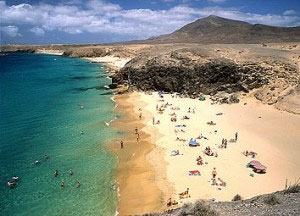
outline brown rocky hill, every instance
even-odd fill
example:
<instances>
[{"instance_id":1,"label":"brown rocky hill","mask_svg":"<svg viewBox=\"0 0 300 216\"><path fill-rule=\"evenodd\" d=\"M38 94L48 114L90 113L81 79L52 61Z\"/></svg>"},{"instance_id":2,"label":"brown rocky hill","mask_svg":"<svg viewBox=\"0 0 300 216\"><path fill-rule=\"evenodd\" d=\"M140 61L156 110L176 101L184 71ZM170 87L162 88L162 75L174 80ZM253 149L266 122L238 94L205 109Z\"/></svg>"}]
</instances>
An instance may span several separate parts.
<instances>
[{"instance_id":1,"label":"brown rocky hill","mask_svg":"<svg viewBox=\"0 0 300 216\"><path fill-rule=\"evenodd\" d=\"M186 25L181 28L173 33L146 40L149 43L197 43L210 44L215 43L220 44L241 43L245 44L260 43L268 43L291 42L295 42L300 41L300 27L280 27L270 26L259 24L251 24L246 22L228 19L216 16L210 16L205 18L196 20L196 21Z\"/></svg>"}]
</instances>

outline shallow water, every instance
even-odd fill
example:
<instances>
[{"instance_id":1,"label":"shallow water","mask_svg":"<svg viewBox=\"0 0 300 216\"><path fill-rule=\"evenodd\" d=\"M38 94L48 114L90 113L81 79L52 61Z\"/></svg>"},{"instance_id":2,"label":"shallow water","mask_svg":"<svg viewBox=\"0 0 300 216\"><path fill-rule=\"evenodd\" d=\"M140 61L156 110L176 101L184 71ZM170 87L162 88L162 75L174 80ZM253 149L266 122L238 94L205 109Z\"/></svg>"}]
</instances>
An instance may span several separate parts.
<instances>
[{"instance_id":1,"label":"shallow water","mask_svg":"<svg viewBox=\"0 0 300 216\"><path fill-rule=\"evenodd\" d=\"M114 104L108 91L102 88L111 82L104 76L105 70L97 65L84 60L64 57L39 54L8 54L0 57L0 215L115 215L117 203L117 192L114 187L113 172L116 162L114 157L106 148L107 142L117 135L115 130L106 126L104 122L115 118L117 114L113 112ZM20 176L20 180L14 189L7 188L6 182L14 175ZM75 180L81 181L81 187L76 189ZM59 176L55 178L53 174L56 168L59 172ZM67 186L61 189L60 185L63 179ZM70 168L74 173L72 177L67 174ZM40 160L40 165L34 165L34 160ZM49 156L48 160L43 159L45 154ZM84 105L83 110L79 105Z\"/></svg>"}]
</instances>

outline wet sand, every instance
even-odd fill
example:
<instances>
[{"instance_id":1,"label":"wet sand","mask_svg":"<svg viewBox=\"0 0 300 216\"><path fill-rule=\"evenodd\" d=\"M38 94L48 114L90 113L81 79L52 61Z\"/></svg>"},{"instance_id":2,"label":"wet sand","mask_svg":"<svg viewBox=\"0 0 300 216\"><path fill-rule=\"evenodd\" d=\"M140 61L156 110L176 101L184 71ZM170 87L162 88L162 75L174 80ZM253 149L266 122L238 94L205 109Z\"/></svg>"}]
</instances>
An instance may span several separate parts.
<instances>
[{"instance_id":1,"label":"wet sand","mask_svg":"<svg viewBox=\"0 0 300 216\"><path fill-rule=\"evenodd\" d=\"M148 212L155 212L163 210L165 206L166 200L172 193L168 188L168 182L166 182L166 166L160 149L153 144L158 137L152 136L144 132L144 120L150 117L150 113L146 113L143 108L146 104L139 102L136 94L126 94L114 96L117 104L118 104L117 111L121 113L121 118L111 124L114 127L127 133L119 139L114 141L110 145L113 152L117 154L118 160L118 164L116 172L116 176L119 187L119 207L118 211L120 215L129 215L140 214ZM137 136L135 133L135 127L137 127L140 135L139 141L136 140ZM139 119L139 112L140 107L142 111L142 120ZM121 150L120 141L122 139L124 143L124 148ZM162 173L161 175L157 175L157 173Z\"/></svg>"}]
</instances>

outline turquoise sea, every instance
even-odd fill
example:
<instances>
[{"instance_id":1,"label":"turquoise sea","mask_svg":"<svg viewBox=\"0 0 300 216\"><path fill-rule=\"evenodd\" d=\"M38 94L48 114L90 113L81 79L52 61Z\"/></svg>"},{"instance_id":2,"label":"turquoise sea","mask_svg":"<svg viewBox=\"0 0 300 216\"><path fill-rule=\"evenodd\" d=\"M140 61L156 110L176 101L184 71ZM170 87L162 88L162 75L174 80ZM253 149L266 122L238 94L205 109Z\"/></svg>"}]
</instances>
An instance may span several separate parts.
<instances>
[{"instance_id":1,"label":"turquoise sea","mask_svg":"<svg viewBox=\"0 0 300 216\"><path fill-rule=\"evenodd\" d=\"M117 192L114 180L114 169L117 163L114 155L107 150L107 143L118 134L104 123L114 119L117 114L113 110L115 105L111 98L111 93L103 87L111 82L106 76L106 71L101 65L88 62L84 60L58 56L39 54L15 54L0 55L0 215L6 216L15 215L115 215L117 207ZM7 186L7 182L15 175L19 177L16 187L12 189ZM59 170L59 175L55 178L54 171ZM80 187L76 188L77 179L81 183ZM61 181L65 181L65 187L61 188ZM70 169L74 172L71 177L68 173ZM49 156L48 160L44 159L45 154ZM33 162L40 161L38 165Z\"/></svg>"}]
</instances>

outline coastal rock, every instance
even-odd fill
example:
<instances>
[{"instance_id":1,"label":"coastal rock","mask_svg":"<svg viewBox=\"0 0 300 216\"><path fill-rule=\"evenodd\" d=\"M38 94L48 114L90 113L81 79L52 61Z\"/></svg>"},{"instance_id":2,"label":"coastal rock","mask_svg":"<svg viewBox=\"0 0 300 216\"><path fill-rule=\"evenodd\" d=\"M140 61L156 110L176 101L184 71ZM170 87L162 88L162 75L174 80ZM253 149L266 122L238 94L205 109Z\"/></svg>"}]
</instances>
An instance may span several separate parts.
<instances>
[{"instance_id":1,"label":"coastal rock","mask_svg":"<svg viewBox=\"0 0 300 216\"><path fill-rule=\"evenodd\" d=\"M157 56L150 58L144 56L136 57L128 63L125 66L118 74L116 81L126 81L131 85L135 86L137 89L145 91L152 90L156 91L161 90L167 92L177 92L181 94L186 94L190 96L197 96L202 93L208 95L214 95L219 92L233 93L238 92L248 92L253 89L258 88L266 84L268 80L264 79L264 72L263 68L255 64L239 64L227 59L208 59L189 52L171 52L170 54ZM231 102L236 102L235 98L231 98Z\"/></svg>"},{"instance_id":2,"label":"coastal rock","mask_svg":"<svg viewBox=\"0 0 300 216\"><path fill-rule=\"evenodd\" d=\"M299 184L292 187L294 191L288 189L283 191L276 192L269 194L257 196L250 199L237 201L225 202L200 201L196 201L195 203L186 204L181 207L173 209L160 213L150 213L145 215L162 216L171 216L194 215L217 216L215 215L224 216L233 216L255 215L259 216L270 215L287 215L296 216L300 215L300 201Z\"/></svg>"},{"instance_id":3,"label":"coastal rock","mask_svg":"<svg viewBox=\"0 0 300 216\"><path fill-rule=\"evenodd\" d=\"M108 85L110 89L115 89L119 86L118 85L117 83L113 83Z\"/></svg>"}]
</instances>

